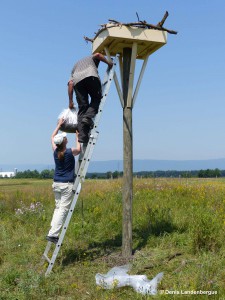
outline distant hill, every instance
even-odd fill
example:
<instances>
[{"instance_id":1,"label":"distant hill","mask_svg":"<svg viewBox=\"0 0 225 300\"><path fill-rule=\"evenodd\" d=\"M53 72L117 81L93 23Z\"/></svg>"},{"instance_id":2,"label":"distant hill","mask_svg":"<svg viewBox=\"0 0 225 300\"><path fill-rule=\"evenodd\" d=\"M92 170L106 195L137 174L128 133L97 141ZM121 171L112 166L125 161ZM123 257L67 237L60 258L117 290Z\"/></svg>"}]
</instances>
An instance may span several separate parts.
<instances>
[{"instance_id":1,"label":"distant hill","mask_svg":"<svg viewBox=\"0 0 225 300\"><path fill-rule=\"evenodd\" d=\"M175 160L139 160L135 159L133 163L133 168L134 172L143 171L155 171L160 170L165 171L170 170L185 171L205 169L213 169L217 168L223 170L225 169L225 158L221 159L201 160L180 160L182 161ZM118 171L122 171L123 167L123 160L112 160L110 161L95 161L91 162L88 171L89 173L96 172Z\"/></svg>"},{"instance_id":2,"label":"distant hill","mask_svg":"<svg viewBox=\"0 0 225 300\"><path fill-rule=\"evenodd\" d=\"M152 160L150 159L146 160L142 160L134 159L133 166L134 172L143 171L155 171L160 170L165 171L170 170L183 171L187 171L205 169L213 169L217 168L221 170L225 170L225 157L220 159L198 160ZM108 161L91 161L89 167L88 172L90 173L99 172L103 173L109 171L123 171L123 160L110 160ZM29 170L27 169L41 171L45 169L53 169L55 165L33 164L17 164L13 165L7 164L0 164L0 171L14 171L15 167L20 171Z\"/></svg>"}]
</instances>

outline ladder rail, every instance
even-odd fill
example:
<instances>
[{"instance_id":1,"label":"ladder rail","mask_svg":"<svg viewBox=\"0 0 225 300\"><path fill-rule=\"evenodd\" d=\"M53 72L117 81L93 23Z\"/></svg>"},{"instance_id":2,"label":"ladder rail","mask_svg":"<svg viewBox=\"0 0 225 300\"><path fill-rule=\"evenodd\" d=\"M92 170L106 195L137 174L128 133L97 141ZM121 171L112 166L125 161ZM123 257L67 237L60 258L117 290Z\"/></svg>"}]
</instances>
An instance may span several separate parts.
<instances>
[{"instance_id":1,"label":"ladder rail","mask_svg":"<svg viewBox=\"0 0 225 300\"><path fill-rule=\"evenodd\" d=\"M98 112L95 118L94 122L94 126L90 133L89 141L85 150L82 157L82 160L79 160L78 170L75 172L77 173L73 188L74 193L74 197L72 201L66 218L64 223L60 234L59 239L56 245L53 253L51 259L47 256L52 244L51 242L48 242L42 258L46 260L49 264L45 274L46 277L50 273L53 267L59 252L71 219L82 187L82 182L84 182L85 178L88 168L99 134L96 130L98 126L100 119L112 81L114 76L116 66L117 64L118 58L117 56L111 69L107 69L102 85L102 97Z\"/></svg>"}]
</instances>

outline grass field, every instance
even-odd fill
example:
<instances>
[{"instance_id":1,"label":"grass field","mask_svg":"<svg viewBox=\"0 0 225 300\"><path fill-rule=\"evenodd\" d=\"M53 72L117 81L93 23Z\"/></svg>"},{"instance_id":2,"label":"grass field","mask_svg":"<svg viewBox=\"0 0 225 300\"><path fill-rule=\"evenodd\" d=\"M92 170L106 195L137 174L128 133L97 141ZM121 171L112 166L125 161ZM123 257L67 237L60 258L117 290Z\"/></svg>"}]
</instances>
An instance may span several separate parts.
<instances>
[{"instance_id":1,"label":"grass field","mask_svg":"<svg viewBox=\"0 0 225 300\"><path fill-rule=\"evenodd\" d=\"M45 236L48 231L54 207L54 200L50 180L32 180L0 179L0 212L1 216L0 241L0 277L1 283L0 299L51 299L64 300L77 299L103 300L130 299L183 299L188 297L192 299L225 299L225 247L224 243L225 191L225 180L221 179L208 180L192 179L169 179L134 179L133 212L133 241L132 274L145 274L150 280L160 272L164 272L164 276L158 287L158 296L142 296L129 287L104 290L95 285L95 273L107 273L109 269L115 266L123 265L127 261L121 257L122 197L122 180L87 180L84 184L71 222L52 273L49 277L43 276L47 265L41 266L40 262L42 254L46 245ZM212 291L218 294L209 296L205 295L188 296L171 293L182 293L186 291Z\"/></svg>"}]
</instances>

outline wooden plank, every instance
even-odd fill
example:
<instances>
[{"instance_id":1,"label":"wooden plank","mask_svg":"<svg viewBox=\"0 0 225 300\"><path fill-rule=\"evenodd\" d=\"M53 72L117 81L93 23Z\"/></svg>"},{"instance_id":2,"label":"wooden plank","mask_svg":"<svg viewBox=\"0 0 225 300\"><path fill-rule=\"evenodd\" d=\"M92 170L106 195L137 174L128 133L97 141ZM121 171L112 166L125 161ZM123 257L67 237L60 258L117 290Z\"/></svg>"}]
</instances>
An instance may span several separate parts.
<instances>
[{"instance_id":1,"label":"wooden plank","mask_svg":"<svg viewBox=\"0 0 225 300\"><path fill-rule=\"evenodd\" d=\"M142 65L142 66L139 76L137 84L135 90L132 101L133 106L134 106L137 96L140 86L144 73L148 60L149 56L149 54L145 59Z\"/></svg>"}]
</instances>

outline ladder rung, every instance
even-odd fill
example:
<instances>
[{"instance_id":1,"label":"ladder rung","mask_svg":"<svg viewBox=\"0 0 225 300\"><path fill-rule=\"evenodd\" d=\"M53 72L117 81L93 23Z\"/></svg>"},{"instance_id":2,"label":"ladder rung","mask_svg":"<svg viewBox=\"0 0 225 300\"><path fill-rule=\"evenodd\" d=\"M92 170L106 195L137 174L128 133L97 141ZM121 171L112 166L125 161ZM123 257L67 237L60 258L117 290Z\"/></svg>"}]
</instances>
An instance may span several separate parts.
<instances>
[{"instance_id":1,"label":"ladder rung","mask_svg":"<svg viewBox=\"0 0 225 300\"><path fill-rule=\"evenodd\" d=\"M48 261L49 264L51 262L51 260L47 255L43 254L42 258L43 258Z\"/></svg>"}]
</instances>

